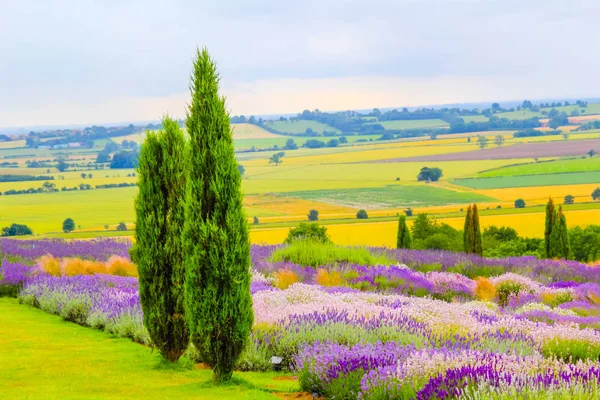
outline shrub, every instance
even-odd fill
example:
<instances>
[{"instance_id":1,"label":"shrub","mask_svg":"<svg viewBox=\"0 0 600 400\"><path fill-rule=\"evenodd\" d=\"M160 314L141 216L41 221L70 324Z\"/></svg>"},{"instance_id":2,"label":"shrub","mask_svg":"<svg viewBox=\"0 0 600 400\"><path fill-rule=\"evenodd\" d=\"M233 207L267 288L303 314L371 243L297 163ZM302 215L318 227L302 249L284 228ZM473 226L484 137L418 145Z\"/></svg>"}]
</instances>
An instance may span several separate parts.
<instances>
[{"instance_id":1,"label":"shrub","mask_svg":"<svg viewBox=\"0 0 600 400\"><path fill-rule=\"evenodd\" d=\"M116 230L119 231L127 231L128 229L125 223L123 222L121 222L117 225Z\"/></svg>"},{"instance_id":2,"label":"shrub","mask_svg":"<svg viewBox=\"0 0 600 400\"><path fill-rule=\"evenodd\" d=\"M339 263L352 263L361 265L390 264L396 263L383 254L372 254L366 248L354 247L343 247L311 240L296 241L286 247L278 249L272 254L271 259L272 262L287 261L306 266L310 266L314 267Z\"/></svg>"},{"instance_id":3,"label":"shrub","mask_svg":"<svg viewBox=\"0 0 600 400\"><path fill-rule=\"evenodd\" d=\"M253 222L256 226L257 225L259 224L259 220L258 217L254 216L253 218Z\"/></svg>"},{"instance_id":4,"label":"shrub","mask_svg":"<svg viewBox=\"0 0 600 400\"><path fill-rule=\"evenodd\" d=\"M330 238L327 232L327 228L319 225L316 223L300 223L298 226L289 230L288 235L284 242L284 243L289 244L299 240L308 240L320 243L332 243Z\"/></svg>"},{"instance_id":5,"label":"shrub","mask_svg":"<svg viewBox=\"0 0 600 400\"><path fill-rule=\"evenodd\" d=\"M38 264L39 268L45 272L51 275L56 276L60 276L62 273L61 269L60 260L51 255L46 255L39 258Z\"/></svg>"},{"instance_id":6,"label":"shrub","mask_svg":"<svg viewBox=\"0 0 600 400\"><path fill-rule=\"evenodd\" d=\"M499 303L504 308L507 304L511 296L519 297L518 296L522 288L522 285L516 282L506 281L499 284L497 288L497 292Z\"/></svg>"},{"instance_id":7,"label":"shrub","mask_svg":"<svg viewBox=\"0 0 600 400\"><path fill-rule=\"evenodd\" d=\"M515 208L525 208L526 204L524 200L522 199L517 199L514 204Z\"/></svg>"},{"instance_id":8,"label":"shrub","mask_svg":"<svg viewBox=\"0 0 600 400\"><path fill-rule=\"evenodd\" d=\"M132 262L126 258L116 255L112 255L109 259L106 264L106 269L107 273L112 275L121 276L138 277L138 270L136 265Z\"/></svg>"},{"instance_id":9,"label":"shrub","mask_svg":"<svg viewBox=\"0 0 600 400\"><path fill-rule=\"evenodd\" d=\"M318 221L319 217L319 214L317 210L310 210L308 216L308 220L311 221Z\"/></svg>"},{"instance_id":10,"label":"shrub","mask_svg":"<svg viewBox=\"0 0 600 400\"><path fill-rule=\"evenodd\" d=\"M8 227L4 227L2 230L2 236L14 236L29 235L33 234L32 230L26 225L18 224L13 223L12 225Z\"/></svg>"},{"instance_id":11,"label":"shrub","mask_svg":"<svg viewBox=\"0 0 600 400\"><path fill-rule=\"evenodd\" d=\"M275 278L275 283L278 288L283 290L286 289L293 284L299 282L300 280L297 274L292 271L288 269L283 269L274 273L273 275Z\"/></svg>"},{"instance_id":12,"label":"shrub","mask_svg":"<svg viewBox=\"0 0 600 400\"><path fill-rule=\"evenodd\" d=\"M71 218L67 218L63 223L62 228L63 232L68 233L73 231L74 229L75 231L75 223L73 219Z\"/></svg>"},{"instance_id":13,"label":"shrub","mask_svg":"<svg viewBox=\"0 0 600 400\"><path fill-rule=\"evenodd\" d=\"M564 201L563 204L567 205L574 204L574 200L575 200L574 196L573 196L569 194L564 197Z\"/></svg>"},{"instance_id":14,"label":"shrub","mask_svg":"<svg viewBox=\"0 0 600 400\"><path fill-rule=\"evenodd\" d=\"M338 271L328 271L323 268L317 269L317 274L316 279L318 284L325 287L338 286L342 285L342 274Z\"/></svg>"},{"instance_id":15,"label":"shrub","mask_svg":"<svg viewBox=\"0 0 600 400\"><path fill-rule=\"evenodd\" d=\"M358 211L356 216L358 220L359 219L368 219L368 215L366 211L367 210L362 209Z\"/></svg>"},{"instance_id":16,"label":"shrub","mask_svg":"<svg viewBox=\"0 0 600 400\"><path fill-rule=\"evenodd\" d=\"M484 277L477 277L475 281L476 285L475 293L478 299L485 301L490 301L494 299L496 295L496 290L492 282L488 279Z\"/></svg>"}]
</instances>

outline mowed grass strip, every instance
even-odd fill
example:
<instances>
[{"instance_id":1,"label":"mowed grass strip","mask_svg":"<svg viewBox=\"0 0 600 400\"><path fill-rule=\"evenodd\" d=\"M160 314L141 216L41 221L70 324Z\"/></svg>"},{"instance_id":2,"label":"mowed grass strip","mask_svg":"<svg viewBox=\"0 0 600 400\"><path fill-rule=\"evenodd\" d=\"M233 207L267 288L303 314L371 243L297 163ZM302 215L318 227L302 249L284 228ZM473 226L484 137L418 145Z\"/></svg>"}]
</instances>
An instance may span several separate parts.
<instances>
[{"instance_id":1,"label":"mowed grass strip","mask_svg":"<svg viewBox=\"0 0 600 400\"><path fill-rule=\"evenodd\" d=\"M480 178L458 179L452 181L453 184L477 189L510 188L540 186L569 185L600 182L600 171L591 171L589 172L557 173L553 174L546 174L528 175L509 177Z\"/></svg>"},{"instance_id":2,"label":"mowed grass strip","mask_svg":"<svg viewBox=\"0 0 600 400\"><path fill-rule=\"evenodd\" d=\"M559 173L584 172L591 171L600 171L600 157L591 158L585 157L586 158L568 159L561 159L552 161L540 162L533 162L525 164L509 166L504 167L481 172L476 176L482 178L527 175L552 174Z\"/></svg>"},{"instance_id":3,"label":"mowed grass strip","mask_svg":"<svg viewBox=\"0 0 600 400\"><path fill-rule=\"evenodd\" d=\"M402 185L373 188L366 188L331 190L300 191L285 194L290 197L341 205L358 208L375 209L402 207L428 206L450 204L460 204L474 202L489 202L495 200L486 196L471 192L460 192L424 184L418 185Z\"/></svg>"},{"instance_id":4,"label":"mowed grass strip","mask_svg":"<svg viewBox=\"0 0 600 400\"><path fill-rule=\"evenodd\" d=\"M133 398L156 399L277 399L275 392L293 392L299 390L297 382L289 375L274 373L234 373L234 385L217 386L212 383L212 370L195 368L189 360L183 360L174 366L162 364L157 352L126 339L111 337L105 333L64 321L59 317L17 303L15 299L0 298L0 359L2 363L0 370L0 399L128 399Z\"/></svg>"}]
</instances>

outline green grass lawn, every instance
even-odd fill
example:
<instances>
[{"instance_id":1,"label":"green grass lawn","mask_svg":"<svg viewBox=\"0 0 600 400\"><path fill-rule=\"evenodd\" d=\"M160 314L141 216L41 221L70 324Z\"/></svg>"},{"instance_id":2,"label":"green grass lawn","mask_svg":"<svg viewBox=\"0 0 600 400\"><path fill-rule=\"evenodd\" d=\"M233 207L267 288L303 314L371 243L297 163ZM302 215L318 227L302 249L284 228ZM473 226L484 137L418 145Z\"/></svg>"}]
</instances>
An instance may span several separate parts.
<instances>
[{"instance_id":1,"label":"green grass lawn","mask_svg":"<svg viewBox=\"0 0 600 400\"><path fill-rule=\"evenodd\" d=\"M453 184L464 186L475 189L489 189L519 187L544 186L585 184L600 182L600 171L591 171L587 172L560 173L550 174L527 175L510 177L511 176L484 178L462 179L457 179L452 181Z\"/></svg>"},{"instance_id":2,"label":"green grass lawn","mask_svg":"<svg viewBox=\"0 0 600 400\"><path fill-rule=\"evenodd\" d=\"M161 363L159 355L148 348L125 339L111 337L105 333L64 321L59 317L17 303L15 299L0 298L0 399L129 399L133 398L154 399L269 399L286 398L284 394L299 391L298 383L289 374L271 373L234 373L235 385L217 386L211 382L212 371L196 368L188 361L184 360L175 366L166 366Z\"/></svg>"},{"instance_id":3,"label":"green grass lawn","mask_svg":"<svg viewBox=\"0 0 600 400\"><path fill-rule=\"evenodd\" d=\"M497 177L527 175L549 174L562 173L596 171L600 170L600 158L578 158L576 159L567 159L543 162L531 163L504 167L482 172L477 175L477 177Z\"/></svg>"},{"instance_id":4,"label":"green grass lawn","mask_svg":"<svg viewBox=\"0 0 600 400\"><path fill-rule=\"evenodd\" d=\"M286 196L352 207L370 209L378 209L404 207L431 206L449 204L462 204L472 202L490 202L496 200L480 194L468 192L459 192L438 187L422 184L418 185L402 185L367 188L303 191L286 193Z\"/></svg>"},{"instance_id":5,"label":"green grass lawn","mask_svg":"<svg viewBox=\"0 0 600 400\"><path fill-rule=\"evenodd\" d=\"M448 123L440 119L419 119L415 120L404 120L384 121L374 122L381 125L386 129L413 129L426 128L447 127Z\"/></svg>"},{"instance_id":6,"label":"green grass lawn","mask_svg":"<svg viewBox=\"0 0 600 400\"><path fill-rule=\"evenodd\" d=\"M323 133L323 131L340 132L337 128L316 121L308 120L291 121L271 121L266 123L267 125L280 132L291 133L304 133L307 128L311 128L314 132Z\"/></svg>"}]
</instances>

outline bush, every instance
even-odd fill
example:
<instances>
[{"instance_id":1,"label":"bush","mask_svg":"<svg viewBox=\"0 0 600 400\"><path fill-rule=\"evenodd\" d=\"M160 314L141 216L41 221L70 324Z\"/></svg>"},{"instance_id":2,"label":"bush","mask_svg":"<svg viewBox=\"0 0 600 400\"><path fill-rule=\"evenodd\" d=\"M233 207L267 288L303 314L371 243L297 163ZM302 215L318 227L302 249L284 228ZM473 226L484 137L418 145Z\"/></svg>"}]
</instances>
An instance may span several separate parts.
<instances>
[{"instance_id":1,"label":"bush","mask_svg":"<svg viewBox=\"0 0 600 400\"><path fill-rule=\"evenodd\" d=\"M73 231L74 229L75 231L75 223L73 219L71 218L67 218L63 223L62 228L65 233L68 233Z\"/></svg>"},{"instance_id":2,"label":"bush","mask_svg":"<svg viewBox=\"0 0 600 400\"><path fill-rule=\"evenodd\" d=\"M121 222L117 225L116 230L119 231L126 231L128 230L126 224L123 222Z\"/></svg>"},{"instance_id":3,"label":"bush","mask_svg":"<svg viewBox=\"0 0 600 400\"><path fill-rule=\"evenodd\" d=\"M358 211L356 217L357 215L357 219L368 219L368 215L366 211L367 210L362 209Z\"/></svg>"},{"instance_id":4,"label":"bush","mask_svg":"<svg viewBox=\"0 0 600 400\"><path fill-rule=\"evenodd\" d=\"M309 240L320 243L332 243L330 238L327 232L327 228L321 226L316 223L300 223L297 227L291 228L286 239L285 239L284 243L289 244L299 240Z\"/></svg>"},{"instance_id":5,"label":"bush","mask_svg":"<svg viewBox=\"0 0 600 400\"><path fill-rule=\"evenodd\" d=\"M514 204L515 208L525 208L526 204L524 200L522 199L517 199Z\"/></svg>"},{"instance_id":6,"label":"bush","mask_svg":"<svg viewBox=\"0 0 600 400\"><path fill-rule=\"evenodd\" d=\"M423 167L420 171L417 177L418 182L419 181L425 181L429 182L430 181L432 182L437 181L443 176L442 174L442 170L439 168L433 168Z\"/></svg>"},{"instance_id":7,"label":"bush","mask_svg":"<svg viewBox=\"0 0 600 400\"><path fill-rule=\"evenodd\" d=\"M318 221L319 217L319 214L317 210L310 210L308 216L308 220L311 221Z\"/></svg>"},{"instance_id":8,"label":"bush","mask_svg":"<svg viewBox=\"0 0 600 400\"><path fill-rule=\"evenodd\" d=\"M564 204L566 205L570 204L574 204L574 196L570 195L566 195L564 198Z\"/></svg>"},{"instance_id":9,"label":"bush","mask_svg":"<svg viewBox=\"0 0 600 400\"><path fill-rule=\"evenodd\" d=\"M258 217L254 216L253 218L253 222L256 226L257 225L259 224L259 220Z\"/></svg>"},{"instance_id":10,"label":"bush","mask_svg":"<svg viewBox=\"0 0 600 400\"><path fill-rule=\"evenodd\" d=\"M354 247L344 247L336 246L330 243L326 243L310 240L300 240L295 242L288 246L277 250L271 255L271 261L275 262L284 261L292 262L304 266L309 266L313 267L343 263L350 263L362 265L374 265L378 264L389 265L396 263L383 254L375 255L371 253L366 248Z\"/></svg>"},{"instance_id":11,"label":"bush","mask_svg":"<svg viewBox=\"0 0 600 400\"><path fill-rule=\"evenodd\" d=\"M4 227L2 230L2 236L14 236L29 235L33 234L32 230L27 226L26 225L18 224L12 224L12 225L8 227Z\"/></svg>"}]
</instances>

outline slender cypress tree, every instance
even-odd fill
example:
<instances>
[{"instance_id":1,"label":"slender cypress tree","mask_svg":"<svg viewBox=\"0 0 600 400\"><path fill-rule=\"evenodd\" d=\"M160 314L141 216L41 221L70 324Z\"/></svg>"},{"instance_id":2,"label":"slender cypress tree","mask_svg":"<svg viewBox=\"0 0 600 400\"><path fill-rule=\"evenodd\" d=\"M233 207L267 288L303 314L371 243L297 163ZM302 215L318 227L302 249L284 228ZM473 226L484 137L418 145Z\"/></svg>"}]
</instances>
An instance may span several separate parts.
<instances>
[{"instance_id":1,"label":"slender cypress tree","mask_svg":"<svg viewBox=\"0 0 600 400\"><path fill-rule=\"evenodd\" d=\"M570 247L568 235L568 231L566 222L566 218L562 211L562 206L559 206L558 211L555 211L554 223L550 237L550 253L549 257L554 258L559 258L568 259L570 251Z\"/></svg>"},{"instance_id":2,"label":"slender cypress tree","mask_svg":"<svg viewBox=\"0 0 600 400\"><path fill-rule=\"evenodd\" d=\"M544 237L545 241L545 254L547 258L553 258L553 252L551 248L551 236L556 217L556 213L552 198L550 197L546 206L545 225Z\"/></svg>"},{"instance_id":3,"label":"slender cypress tree","mask_svg":"<svg viewBox=\"0 0 600 400\"><path fill-rule=\"evenodd\" d=\"M399 217L398 227L397 240L397 248L401 248L410 249L412 245L412 236L409 228L406 223L406 216L403 215Z\"/></svg>"},{"instance_id":4,"label":"slender cypress tree","mask_svg":"<svg viewBox=\"0 0 600 400\"><path fill-rule=\"evenodd\" d=\"M464 253L472 253L472 209L471 205L468 205L466 213L463 234Z\"/></svg>"},{"instance_id":5,"label":"slender cypress tree","mask_svg":"<svg viewBox=\"0 0 600 400\"><path fill-rule=\"evenodd\" d=\"M132 251L132 257L138 265L141 307L144 315L144 323L154 344L165 358L172 362L177 361L186 350L189 342L189 336L184 310L184 280L185 276L181 238L181 233L184 221L185 170L184 164L185 137L177 122L167 117L163 119L164 129L157 133L148 132L139 157L138 176L138 194L135 200L136 222L136 243Z\"/></svg>"},{"instance_id":6,"label":"slender cypress tree","mask_svg":"<svg viewBox=\"0 0 600 400\"><path fill-rule=\"evenodd\" d=\"M473 241L472 249L474 254L483 255L482 238L479 218L477 205L473 203L472 212L472 221L471 225Z\"/></svg>"},{"instance_id":7,"label":"slender cypress tree","mask_svg":"<svg viewBox=\"0 0 600 400\"><path fill-rule=\"evenodd\" d=\"M215 381L222 382L230 379L237 359L247 343L253 322L252 298L250 292L250 246L247 222L242 206L241 176L235 159L232 132L224 98L219 95L219 78L215 64L204 49L197 52L190 80L191 102L188 106L187 129L190 139L184 227L183 236L186 272L185 291L186 314L190 331L190 338L200 353L202 360L213 368Z\"/></svg>"}]
</instances>

